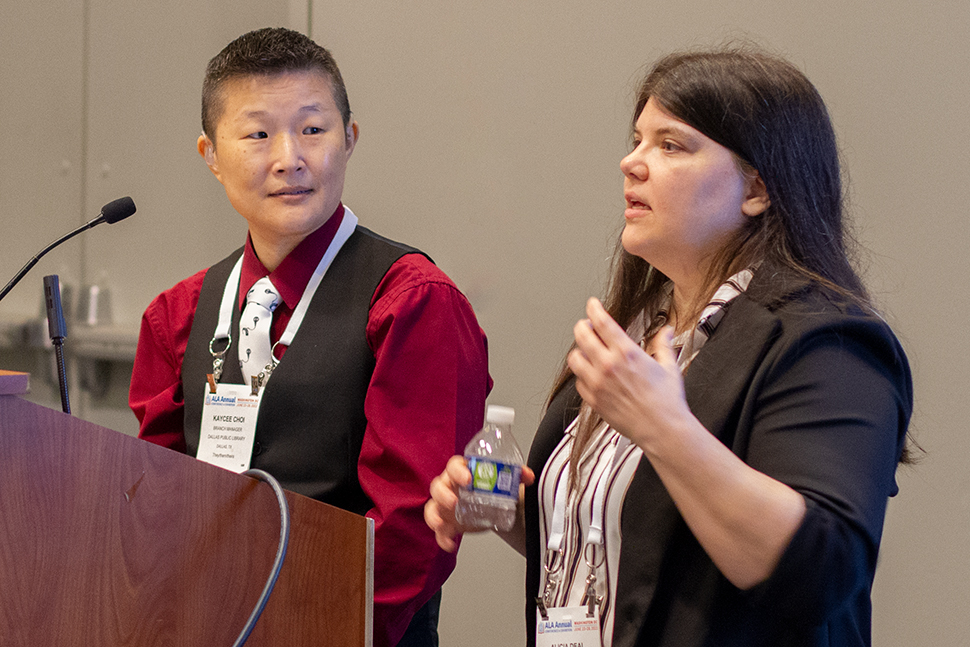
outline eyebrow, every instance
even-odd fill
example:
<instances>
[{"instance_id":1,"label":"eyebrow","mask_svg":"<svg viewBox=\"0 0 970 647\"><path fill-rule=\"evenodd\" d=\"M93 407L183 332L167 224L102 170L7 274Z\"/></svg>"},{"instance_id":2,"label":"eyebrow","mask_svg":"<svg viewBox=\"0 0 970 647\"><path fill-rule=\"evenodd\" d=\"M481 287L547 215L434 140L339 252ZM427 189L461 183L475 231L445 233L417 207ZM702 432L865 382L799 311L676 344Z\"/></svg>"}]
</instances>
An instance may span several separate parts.
<instances>
[{"instance_id":1,"label":"eyebrow","mask_svg":"<svg viewBox=\"0 0 970 647\"><path fill-rule=\"evenodd\" d=\"M314 103L303 106L297 110L298 113L317 113L321 114L325 112L319 103ZM242 114L243 118L256 118L264 116L270 113L270 111L264 110L253 110Z\"/></svg>"},{"instance_id":2,"label":"eyebrow","mask_svg":"<svg viewBox=\"0 0 970 647\"><path fill-rule=\"evenodd\" d=\"M670 135L693 140L694 136L689 130L675 126L664 126L650 132L657 137L670 136ZM642 132L638 129L634 129L633 136L642 140L643 136Z\"/></svg>"}]
</instances>

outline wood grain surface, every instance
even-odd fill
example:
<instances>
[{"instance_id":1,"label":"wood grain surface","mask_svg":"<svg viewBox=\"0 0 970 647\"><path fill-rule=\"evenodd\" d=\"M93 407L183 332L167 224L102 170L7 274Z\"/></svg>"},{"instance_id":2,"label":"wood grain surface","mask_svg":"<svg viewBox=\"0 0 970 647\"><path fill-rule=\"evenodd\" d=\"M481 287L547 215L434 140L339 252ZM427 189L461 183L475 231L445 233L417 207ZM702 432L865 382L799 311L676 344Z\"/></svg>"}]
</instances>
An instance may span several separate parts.
<instances>
[{"instance_id":1,"label":"wood grain surface","mask_svg":"<svg viewBox=\"0 0 970 647\"><path fill-rule=\"evenodd\" d=\"M271 486L11 396L0 396L0 646L123 645L140 646L231 646L248 618L270 572L279 539L279 510ZM372 521L291 493L286 493L293 521L287 558L271 598L247 645L370 645L372 587Z\"/></svg>"}]
</instances>

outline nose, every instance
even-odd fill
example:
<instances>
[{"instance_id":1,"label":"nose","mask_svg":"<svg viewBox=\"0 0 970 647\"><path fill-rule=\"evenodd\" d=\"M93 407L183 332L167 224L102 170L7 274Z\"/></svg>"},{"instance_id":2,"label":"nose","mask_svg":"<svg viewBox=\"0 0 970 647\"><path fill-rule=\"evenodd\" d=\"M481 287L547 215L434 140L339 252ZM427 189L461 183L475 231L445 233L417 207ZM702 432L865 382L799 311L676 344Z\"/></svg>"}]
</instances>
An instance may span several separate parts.
<instances>
[{"instance_id":1,"label":"nose","mask_svg":"<svg viewBox=\"0 0 970 647\"><path fill-rule=\"evenodd\" d=\"M621 159L620 165L622 173L627 177L643 181L647 179L648 171L646 161L640 146L639 146Z\"/></svg>"},{"instance_id":2,"label":"nose","mask_svg":"<svg viewBox=\"0 0 970 647\"><path fill-rule=\"evenodd\" d=\"M304 170L306 165L303 156L303 152L298 138L289 133L280 133L275 139L274 145L273 166L274 173L282 174Z\"/></svg>"}]
</instances>

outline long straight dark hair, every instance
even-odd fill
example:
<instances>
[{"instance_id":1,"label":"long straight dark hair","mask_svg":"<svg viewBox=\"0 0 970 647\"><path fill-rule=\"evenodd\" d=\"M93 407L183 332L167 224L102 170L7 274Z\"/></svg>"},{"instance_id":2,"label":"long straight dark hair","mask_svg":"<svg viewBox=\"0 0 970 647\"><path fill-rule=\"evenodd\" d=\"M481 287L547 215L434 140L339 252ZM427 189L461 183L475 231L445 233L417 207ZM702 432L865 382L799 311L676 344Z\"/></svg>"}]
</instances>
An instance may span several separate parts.
<instances>
[{"instance_id":1,"label":"long straight dark hair","mask_svg":"<svg viewBox=\"0 0 970 647\"><path fill-rule=\"evenodd\" d=\"M718 286L734 273L759 261L773 267L786 267L864 307L871 307L869 297L850 259L851 240L843 221L844 198L838 149L829 114L816 88L798 69L785 60L746 45L709 51L674 53L659 60L640 83L632 122L633 126L651 97L668 113L732 151L741 173L761 175L771 204L761 215L746 218L744 226L711 262L707 278L708 291L687 320L694 320ZM620 326L628 328L641 313L654 313L664 297L667 278L644 260L625 251L618 241L604 307ZM584 404L571 457L573 479L577 476L579 458L602 419ZM550 396L551 401L574 376L564 361Z\"/></svg>"}]
</instances>

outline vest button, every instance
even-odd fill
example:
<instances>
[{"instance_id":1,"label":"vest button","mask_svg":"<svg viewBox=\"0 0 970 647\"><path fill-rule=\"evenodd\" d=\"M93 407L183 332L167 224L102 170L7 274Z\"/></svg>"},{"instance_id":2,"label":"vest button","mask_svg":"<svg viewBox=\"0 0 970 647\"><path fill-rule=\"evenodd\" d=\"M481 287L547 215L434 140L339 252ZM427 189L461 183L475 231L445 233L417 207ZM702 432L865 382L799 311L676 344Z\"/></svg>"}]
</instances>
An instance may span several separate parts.
<instances>
[{"instance_id":1,"label":"vest button","mask_svg":"<svg viewBox=\"0 0 970 647\"><path fill-rule=\"evenodd\" d=\"M262 452L262 447L261 445L257 440L254 444L253 454L256 455L260 455Z\"/></svg>"}]
</instances>

